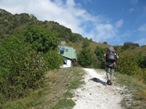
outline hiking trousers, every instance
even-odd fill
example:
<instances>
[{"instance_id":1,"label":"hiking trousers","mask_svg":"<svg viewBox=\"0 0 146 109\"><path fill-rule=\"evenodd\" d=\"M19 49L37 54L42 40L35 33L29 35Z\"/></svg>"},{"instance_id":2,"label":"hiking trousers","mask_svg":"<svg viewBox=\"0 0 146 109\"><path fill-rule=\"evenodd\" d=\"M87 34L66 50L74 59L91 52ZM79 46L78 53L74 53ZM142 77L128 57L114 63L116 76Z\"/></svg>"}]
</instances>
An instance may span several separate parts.
<instances>
[{"instance_id":1,"label":"hiking trousers","mask_svg":"<svg viewBox=\"0 0 146 109\"><path fill-rule=\"evenodd\" d=\"M107 80L111 80L109 81L113 82L115 69L113 68L107 67L105 68L106 72Z\"/></svg>"}]
</instances>

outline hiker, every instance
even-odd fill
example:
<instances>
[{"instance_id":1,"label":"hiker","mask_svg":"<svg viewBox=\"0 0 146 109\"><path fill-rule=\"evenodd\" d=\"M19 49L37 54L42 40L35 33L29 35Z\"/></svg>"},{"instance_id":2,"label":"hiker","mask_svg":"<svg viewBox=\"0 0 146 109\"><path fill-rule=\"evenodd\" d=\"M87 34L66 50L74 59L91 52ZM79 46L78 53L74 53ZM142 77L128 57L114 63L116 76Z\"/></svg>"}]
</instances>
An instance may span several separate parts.
<instances>
[{"instance_id":1,"label":"hiker","mask_svg":"<svg viewBox=\"0 0 146 109\"><path fill-rule=\"evenodd\" d=\"M112 47L109 47L105 54L104 55L104 56L106 60L105 65L105 69L107 77L107 83L108 85L112 85L114 74L114 72L116 68L116 60L120 58L119 57L115 51L114 47L110 46Z\"/></svg>"}]
</instances>

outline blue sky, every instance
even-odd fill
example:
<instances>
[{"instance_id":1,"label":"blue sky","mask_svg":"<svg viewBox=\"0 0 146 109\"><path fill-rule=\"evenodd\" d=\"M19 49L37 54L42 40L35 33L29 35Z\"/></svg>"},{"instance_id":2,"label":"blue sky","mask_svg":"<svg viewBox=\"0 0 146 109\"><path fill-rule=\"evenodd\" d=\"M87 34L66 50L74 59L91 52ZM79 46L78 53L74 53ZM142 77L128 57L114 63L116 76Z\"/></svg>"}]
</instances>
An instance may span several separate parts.
<instances>
[{"instance_id":1,"label":"blue sky","mask_svg":"<svg viewBox=\"0 0 146 109\"><path fill-rule=\"evenodd\" d=\"M83 37L92 38L93 41L100 42L106 42L111 45L121 45L126 42L131 42L138 43L141 45L146 45L146 0L0 0L0 8L4 9L12 13L12 14L21 13L27 13L35 15L38 19L43 21L46 20L51 21L55 21L71 29L73 31L72 32L81 34Z\"/></svg>"}]
</instances>

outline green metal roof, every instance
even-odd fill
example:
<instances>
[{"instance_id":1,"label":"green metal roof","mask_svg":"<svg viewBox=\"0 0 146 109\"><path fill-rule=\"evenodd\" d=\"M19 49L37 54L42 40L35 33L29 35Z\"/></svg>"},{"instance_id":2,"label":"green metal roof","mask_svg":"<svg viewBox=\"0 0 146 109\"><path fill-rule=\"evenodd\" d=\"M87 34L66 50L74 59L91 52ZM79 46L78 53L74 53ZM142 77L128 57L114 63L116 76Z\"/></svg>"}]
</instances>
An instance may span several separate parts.
<instances>
[{"instance_id":1,"label":"green metal roof","mask_svg":"<svg viewBox=\"0 0 146 109\"><path fill-rule=\"evenodd\" d=\"M76 51L73 47L65 46L59 46L60 49L59 54L60 54L64 57L71 59L76 59L77 61L77 56Z\"/></svg>"}]
</instances>

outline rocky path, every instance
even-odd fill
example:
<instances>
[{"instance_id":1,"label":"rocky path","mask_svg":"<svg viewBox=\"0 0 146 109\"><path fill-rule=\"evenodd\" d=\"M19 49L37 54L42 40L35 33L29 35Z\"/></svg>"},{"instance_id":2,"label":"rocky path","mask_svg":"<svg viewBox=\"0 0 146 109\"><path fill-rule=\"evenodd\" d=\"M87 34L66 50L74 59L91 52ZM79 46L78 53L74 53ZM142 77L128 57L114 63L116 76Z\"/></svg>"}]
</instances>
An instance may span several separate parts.
<instances>
[{"instance_id":1,"label":"rocky path","mask_svg":"<svg viewBox=\"0 0 146 109\"><path fill-rule=\"evenodd\" d=\"M93 69L84 68L85 72L86 73L84 77L85 84L81 87L75 91L75 97L72 99L74 100L76 104L73 109L123 109L120 104L121 100L123 99L123 95L119 94L124 90L124 88L114 85L111 86L107 85L106 84L106 75L105 71L102 70L96 71Z\"/></svg>"}]
</instances>

